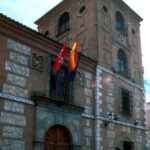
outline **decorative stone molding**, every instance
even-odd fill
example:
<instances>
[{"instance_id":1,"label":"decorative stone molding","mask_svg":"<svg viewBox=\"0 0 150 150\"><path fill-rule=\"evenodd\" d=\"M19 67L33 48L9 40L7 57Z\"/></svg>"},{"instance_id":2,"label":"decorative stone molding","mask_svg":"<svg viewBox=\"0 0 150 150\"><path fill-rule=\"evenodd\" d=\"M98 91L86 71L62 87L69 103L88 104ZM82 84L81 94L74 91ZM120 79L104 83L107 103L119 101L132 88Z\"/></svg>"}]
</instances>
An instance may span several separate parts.
<instances>
[{"instance_id":1,"label":"decorative stone molding","mask_svg":"<svg viewBox=\"0 0 150 150\"><path fill-rule=\"evenodd\" d=\"M32 53L31 65L32 69L34 69L38 71L43 71L44 67L44 56L39 55L36 53Z\"/></svg>"},{"instance_id":2,"label":"decorative stone molding","mask_svg":"<svg viewBox=\"0 0 150 150\"><path fill-rule=\"evenodd\" d=\"M100 70L98 66L97 65L96 72L96 84L95 89L96 87L95 92L96 90L95 97L95 146L96 150L102 150L101 143L101 135L100 122L98 118L99 117L101 112L102 112L102 108L101 107L102 102L101 95L102 97L101 89L102 85L101 81L102 77L102 73L101 68Z\"/></svg>"},{"instance_id":3,"label":"decorative stone molding","mask_svg":"<svg viewBox=\"0 0 150 150\"><path fill-rule=\"evenodd\" d=\"M16 96L10 95L11 94L1 93L0 91L0 98L4 98L1 100L5 100L5 99L18 102L29 104L33 105L35 103L33 101L29 99Z\"/></svg>"}]
</instances>

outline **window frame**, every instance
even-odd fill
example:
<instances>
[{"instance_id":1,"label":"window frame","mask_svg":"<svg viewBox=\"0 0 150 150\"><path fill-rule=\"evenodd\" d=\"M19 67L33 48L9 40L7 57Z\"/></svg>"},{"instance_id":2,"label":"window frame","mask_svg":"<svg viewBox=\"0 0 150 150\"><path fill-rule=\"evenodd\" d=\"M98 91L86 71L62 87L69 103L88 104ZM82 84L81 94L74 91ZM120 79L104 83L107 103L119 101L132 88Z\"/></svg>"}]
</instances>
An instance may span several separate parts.
<instances>
[{"instance_id":1,"label":"window frame","mask_svg":"<svg viewBox=\"0 0 150 150\"><path fill-rule=\"evenodd\" d=\"M126 27L125 26L125 21L124 17L120 11L117 11L115 14L115 28L117 31L124 32Z\"/></svg>"},{"instance_id":2,"label":"window frame","mask_svg":"<svg viewBox=\"0 0 150 150\"><path fill-rule=\"evenodd\" d=\"M128 90L124 88L121 88L121 113L126 116L132 116L133 110L133 104L132 95L131 91Z\"/></svg>"},{"instance_id":3,"label":"window frame","mask_svg":"<svg viewBox=\"0 0 150 150\"><path fill-rule=\"evenodd\" d=\"M70 30L70 16L68 12L65 12L59 17L58 22L57 33L57 37L58 36Z\"/></svg>"},{"instance_id":4,"label":"window frame","mask_svg":"<svg viewBox=\"0 0 150 150\"><path fill-rule=\"evenodd\" d=\"M117 55L117 73L122 76L130 78L129 77L129 69L128 62L128 58L125 52L123 51L125 50L119 49Z\"/></svg>"}]
</instances>

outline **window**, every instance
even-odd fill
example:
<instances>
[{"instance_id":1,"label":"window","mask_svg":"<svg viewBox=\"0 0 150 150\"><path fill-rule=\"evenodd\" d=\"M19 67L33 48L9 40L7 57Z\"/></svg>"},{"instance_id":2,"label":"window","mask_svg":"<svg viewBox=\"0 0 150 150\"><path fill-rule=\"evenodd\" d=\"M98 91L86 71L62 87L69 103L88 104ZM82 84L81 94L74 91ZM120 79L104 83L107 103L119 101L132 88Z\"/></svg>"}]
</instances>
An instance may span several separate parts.
<instances>
[{"instance_id":1,"label":"window","mask_svg":"<svg viewBox=\"0 0 150 150\"><path fill-rule=\"evenodd\" d=\"M73 91L73 84L72 82L67 80L66 71L66 66L63 66L59 72L57 73L53 73L55 72L51 71L50 88L50 97L51 97L55 100L60 100L67 101L71 98L73 94L72 95Z\"/></svg>"},{"instance_id":2,"label":"window","mask_svg":"<svg viewBox=\"0 0 150 150\"><path fill-rule=\"evenodd\" d=\"M59 19L58 24L58 35L63 33L69 30L70 28L70 20L69 13L66 12L62 14Z\"/></svg>"},{"instance_id":3,"label":"window","mask_svg":"<svg viewBox=\"0 0 150 150\"><path fill-rule=\"evenodd\" d=\"M86 9L85 6L82 6L79 11L80 14L82 14L85 10Z\"/></svg>"},{"instance_id":4,"label":"window","mask_svg":"<svg viewBox=\"0 0 150 150\"><path fill-rule=\"evenodd\" d=\"M108 11L108 10L106 6L103 6L103 10L106 14Z\"/></svg>"},{"instance_id":5,"label":"window","mask_svg":"<svg viewBox=\"0 0 150 150\"><path fill-rule=\"evenodd\" d=\"M131 30L131 31L134 36L135 34L136 33L134 29Z\"/></svg>"},{"instance_id":6,"label":"window","mask_svg":"<svg viewBox=\"0 0 150 150\"><path fill-rule=\"evenodd\" d=\"M125 29L125 22L123 17L121 13L117 11L116 14L116 29L119 31L124 31Z\"/></svg>"},{"instance_id":7,"label":"window","mask_svg":"<svg viewBox=\"0 0 150 150\"><path fill-rule=\"evenodd\" d=\"M134 146L133 142L128 141L124 141L123 144L123 150L133 150Z\"/></svg>"},{"instance_id":8,"label":"window","mask_svg":"<svg viewBox=\"0 0 150 150\"><path fill-rule=\"evenodd\" d=\"M121 93L122 105L122 113L125 115L131 115L132 109L131 99L131 95L129 91L125 89L121 89Z\"/></svg>"},{"instance_id":9,"label":"window","mask_svg":"<svg viewBox=\"0 0 150 150\"><path fill-rule=\"evenodd\" d=\"M118 52L117 59L117 72L121 75L127 77L128 77L128 66L127 57L125 53L121 48Z\"/></svg>"}]
</instances>

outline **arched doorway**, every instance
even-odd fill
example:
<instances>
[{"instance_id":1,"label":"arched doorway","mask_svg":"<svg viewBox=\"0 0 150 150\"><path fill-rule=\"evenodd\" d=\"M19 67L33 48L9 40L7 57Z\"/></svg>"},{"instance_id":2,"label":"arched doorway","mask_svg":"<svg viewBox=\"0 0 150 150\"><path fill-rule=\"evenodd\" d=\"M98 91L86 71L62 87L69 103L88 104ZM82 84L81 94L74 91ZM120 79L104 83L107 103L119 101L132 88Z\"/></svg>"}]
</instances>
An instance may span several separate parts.
<instances>
[{"instance_id":1,"label":"arched doorway","mask_svg":"<svg viewBox=\"0 0 150 150\"><path fill-rule=\"evenodd\" d=\"M46 134L44 144L44 150L71 150L72 148L72 138L70 133L68 129L63 126L59 125L54 125L56 126L51 127Z\"/></svg>"}]
</instances>

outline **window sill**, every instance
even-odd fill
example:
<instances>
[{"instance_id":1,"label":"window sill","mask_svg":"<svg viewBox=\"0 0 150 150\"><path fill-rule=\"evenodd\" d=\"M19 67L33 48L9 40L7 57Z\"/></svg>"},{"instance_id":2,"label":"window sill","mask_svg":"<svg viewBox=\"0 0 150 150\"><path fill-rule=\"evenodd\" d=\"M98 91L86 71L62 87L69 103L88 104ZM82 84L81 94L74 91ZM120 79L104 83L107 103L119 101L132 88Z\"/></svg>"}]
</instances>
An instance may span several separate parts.
<instances>
[{"instance_id":1,"label":"window sill","mask_svg":"<svg viewBox=\"0 0 150 150\"><path fill-rule=\"evenodd\" d=\"M66 30L62 32L58 32L56 35L56 37L57 37L61 36L70 31L70 28L66 29Z\"/></svg>"}]
</instances>

